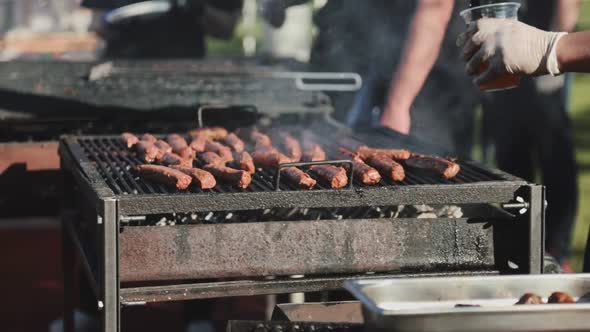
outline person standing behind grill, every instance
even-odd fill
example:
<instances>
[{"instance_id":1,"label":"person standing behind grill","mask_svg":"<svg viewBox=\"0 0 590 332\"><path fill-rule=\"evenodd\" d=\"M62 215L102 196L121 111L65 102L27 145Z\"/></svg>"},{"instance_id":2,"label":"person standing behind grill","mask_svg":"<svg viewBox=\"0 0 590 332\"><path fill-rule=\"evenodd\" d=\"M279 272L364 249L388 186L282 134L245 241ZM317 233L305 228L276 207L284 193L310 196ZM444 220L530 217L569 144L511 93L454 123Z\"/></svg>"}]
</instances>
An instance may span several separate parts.
<instances>
[{"instance_id":1,"label":"person standing behind grill","mask_svg":"<svg viewBox=\"0 0 590 332\"><path fill-rule=\"evenodd\" d=\"M128 5L142 3L142 0L82 0L81 5L94 10L94 21L91 28L104 38L106 43L104 57L111 58L199 58L204 57L206 52L205 39L206 34L221 39L229 39L232 35L241 12L243 0L171 0L171 9L167 14L150 17L146 15L117 25L107 23L105 17L106 12Z\"/></svg>"},{"instance_id":2,"label":"person standing behind grill","mask_svg":"<svg viewBox=\"0 0 590 332\"><path fill-rule=\"evenodd\" d=\"M467 6L467 1L431 0L408 1L404 0L370 0L366 1L328 1L314 19L319 31L311 55L311 68L316 71L351 71L359 73L363 78L363 86L353 99L341 94L331 95L336 109L336 118L355 128L371 128L377 126L385 126L405 134L410 133L410 109L414 118L412 134L424 140L435 142L462 157L470 156L472 144L474 109L478 102L477 92L463 73L463 68L455 42L456 36L465 26L458 14L459 10ZM264 15L271 24L279 26L284 18L284 11L288 6L305 2L301 0L268 0Z\"/></svg>"},{"instance_id":3,"label":"person standing behind grill","mask_svg":"<svg viewBox=\"0 0 590 332\"><path fill-rule=\"evenodd\" d=\"M518 88L509 90L482 94L484 143L491 142L495 150L495 157L498 167L504 171L532 182L535 180L536 168L540 171L542 182L547 188L546 247L547 251L554 256L566 271L570 270L566 260L569 250L570 236L576 215L578 195L577 188L577 171L574 151L571 122L568 114L566 76L543 76L523 78ZM520 20L539 29L570 32L575 28L580 4L579 0L523 0L520 12Z\"/></svg>"}]
</instances>

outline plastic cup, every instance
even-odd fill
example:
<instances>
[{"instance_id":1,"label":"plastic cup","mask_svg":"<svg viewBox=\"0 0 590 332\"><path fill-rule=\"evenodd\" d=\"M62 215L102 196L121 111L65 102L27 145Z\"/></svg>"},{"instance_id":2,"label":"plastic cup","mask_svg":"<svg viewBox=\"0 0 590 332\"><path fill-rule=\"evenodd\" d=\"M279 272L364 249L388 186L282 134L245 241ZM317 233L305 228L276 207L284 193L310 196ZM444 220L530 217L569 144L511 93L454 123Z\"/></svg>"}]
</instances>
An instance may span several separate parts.
<instances>
[{"instance_id":1,"label":"plastic cup","mask_svg":"<svg viewBox=\"0 0 590 332\"><path fill-rule=\"evenodd\" d=\"M482 18L497 18L518 20L518 11L521 6L521 4L514 2L503 2L501 3L491 4L474 7L464 10L460 14L466 23L468 25ZM485 91L497 91L510 89L518 87L520 83L520 77L516 75L506 74L479 86L480 90ZM489 64L484 63L478 70L477 74L483 73L488 68Z\"/></svg>"}]
</instances>

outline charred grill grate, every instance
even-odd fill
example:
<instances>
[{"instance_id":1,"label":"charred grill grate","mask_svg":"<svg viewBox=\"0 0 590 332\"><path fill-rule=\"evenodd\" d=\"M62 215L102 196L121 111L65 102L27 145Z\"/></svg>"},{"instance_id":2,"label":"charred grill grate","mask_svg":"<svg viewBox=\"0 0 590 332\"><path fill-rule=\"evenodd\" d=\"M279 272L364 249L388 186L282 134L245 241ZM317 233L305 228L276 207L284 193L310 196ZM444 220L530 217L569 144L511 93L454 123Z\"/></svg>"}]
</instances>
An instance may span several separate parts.
<instances>
[{"instance_id":1,"label":"charred grill grate","mask_svg":"<svg viewBox=\"0 0 590 332\"><path fill-rule=\"evenodd\" d=\"M180 191L140 179L133 171L135 167L144 163L137 156L135 152L128 151L115 137L105 137L101 138L80 138L78 142L89 160L96 163L97 168L112 191L118 195L182 194L253 192L274 191L274 171L258 169L249 187L243 190L221 183L211 190L202 190L192 186L186 191ZM402 182L394 182L384 178L377 186L392 186L432 185L439 184L447 185L460 184L468 184L481 182L500 181L504 179L483 169L467 163L461 163L461 171L456 178L446 180L434 175L419 174L406 169L406 179ZM330 158L336 159L337 146L330 144L324 144ZM280 190L301 190L281 181ZM333 190L318 181L318 185L313 190ZM354 188L371 188L354 180Z\"/></svg>"}]
</instances>

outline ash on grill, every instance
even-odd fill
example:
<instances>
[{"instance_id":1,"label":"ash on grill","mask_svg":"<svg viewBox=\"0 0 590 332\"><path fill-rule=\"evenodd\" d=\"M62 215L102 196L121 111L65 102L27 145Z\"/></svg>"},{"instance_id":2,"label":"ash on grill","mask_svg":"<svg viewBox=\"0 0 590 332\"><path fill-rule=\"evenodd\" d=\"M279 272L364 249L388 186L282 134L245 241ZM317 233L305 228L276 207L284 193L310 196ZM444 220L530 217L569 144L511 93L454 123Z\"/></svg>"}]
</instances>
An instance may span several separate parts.
<instances>
[{"instance_id":1,"label":"ash on grill","mask_svg":"<svg viewBox=\"0 0 590 332\"><path fill-rule=\"evenodd\" d=\"M123 220L123 224L130 226L170 226L188 224L219 224L265 222L282 221L309 221L355 219L367 219L386 218L390 219L401 218L439 218L458 219L464 216L463 209L459 206L449 205L445 206L411 205L406 206L402 205L390 207L368 207L332 209L320 208L290 209L270 209L249 211L184 213L161 214Z\"/></svg>"}]
</instances>

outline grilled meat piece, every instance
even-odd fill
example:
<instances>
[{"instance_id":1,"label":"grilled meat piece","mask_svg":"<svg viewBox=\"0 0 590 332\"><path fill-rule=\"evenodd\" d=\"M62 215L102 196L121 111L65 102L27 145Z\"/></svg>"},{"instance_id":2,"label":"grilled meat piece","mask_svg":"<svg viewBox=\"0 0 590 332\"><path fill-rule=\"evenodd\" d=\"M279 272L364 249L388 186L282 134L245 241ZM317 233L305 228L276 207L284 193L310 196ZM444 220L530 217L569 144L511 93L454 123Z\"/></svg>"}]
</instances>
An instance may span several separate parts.
<instances>
[{"instance_id":1,"label":"grilled meat piece","mask_svg":"<svg viewBox=\"0 0 590 332\"><path fill-rule=\"evenodd\" d=\"M197 168L176 165L170 167L177 170L178 170L192 177L193 183L197 185L201 189L210 189L216 186L216 180L214 176L210 172Z\"/></svg>"},{"instance_id":2,"label":"grilled meat piece","mask_svg":"<svg viewBox=\"0 0 590 332\"><path fill-rule=\"evenodd\" d=\"M367 147L363 145L357 148L356 152L363 160L375 154L383 155L395 160L406 160L410 158L412 154L408 150L398 149L376 149Z\"/></svg>"},{"instance_id":3,"label":"grilled meat piece","mask_svg":"<svg viewBox=\"0 0 590 332\"><path fill-rule=\"evenodd\" d=\"M445 179L451 179L455 177L460 171L460 167L457 163L447 159L441 157L420 155L413 154L409 159L404 162L409 167L424 171L433 172L441 176Z\"/></svg>"},{"instance_id":4,"label":"grilled meat piece","mask_svg":"<svg viewBox=\"0 0 590 332\"><path fill-rule=\"evenodd\" d=\"M184 158L174 153L170 152L169 153L165 153L160 160L161 163L165 165L177 165L187 167L192 167L192 159L188 159Z\"/></svg>"},{"instance_id":5,"label":"grilled meat piece","mask_svg":"<svg viewBox=\"0 0 590 332\"><path fill-rule=\"evenodd\" d=\"M553 292L548 299L548 304L571 303L575 303L574 299L568 294L563 292Z\"/></svg>"},{"instance_id":6,"label":"grilled meat piece","mask_svg":"<svg viewBox=\"0 0 590 332\"><path fill-rule=\"evenodd\" d=\"M226 162L226 161L221 158L217 153L211 152L206 152L199 154L199 158L204 164L209 165L221 165L225 166Z\"/></svg>"},{"instance_id":7,"label":"grilled meat piece","mask_svg":"<svg viewBox=\"0 0 590 332\"><path fill-rule=\"evenodd\" d=\"M148 133L144 133L146 134L142 135L141 140L144 141L152 143L155 143L158 139L154 136Z\"/></svg>"},{"instance_id":8,"label":"grilled meat piece","mask_svg":"<svg viewBox=\"0 0 590 332\"><path fill-rule=\"evenodd\" d=\"M211 140L219 140L223 139L228 135L228 131L224 128L220 127L208 127L204 128L201 128L195 129L189 132L190 137L194 139L194 138L199 137L204 137Z\"/></svg>"},{"instance_id":9,"label":"grilled meat piece","mask_svg":"<svg viewBox=\"0 0 590 332\"><path fill-rule=\"evenodd\" d=\"M309 148L305 148L301 160L305 162L321 161L326 160L326 154L324 150L322 149L320 145L316 144L312 144Z\"/></svg>"},{"instance_id":10,"label":"grilled meat piece","mask_svg":"<svg viewBox=\"0 0 590 332\"><path fill-rule=\"evenodd\" d=\"M192 181L191 177L178 170L170 168L165 166L155 165L138 165L137 169L139 176L148 180L181 190L188 188Z\"/></svg>"},{"instance_id":11,"label":"grilled meat piece","mask_svg":"<svg viewBox=\"0 0 590 332\"><path fill-rule=\"evenodd\" d=\"M192 142L191 140L190 146L195 152L200 153L205 151L205 145L208 140L209 140L207 137L203 136L196 136L198 137L193 137Z\"/></svg>"},{"instance_id":12,"label":"grilled meat piece","mask_svg":"<svg viewBox=\"0 0 590 332\"><path fill-rule=\"evenodd\" d=\"M139 158L143 161L147 163L152 163L161 155L161 151L152 143L145 141L139 141L135 146Z\"/></svg>"},{"instance_id":13,"label":"grilled meat piece","mask_svg":"<svg viewBox=\"0 0 590 332\"><path fill-rule=\"evenodd\" d=\"M185 139L181 136L177 134L172 134L168 135L166 140L168 144L172 147L173 152L182 156L184 150L189 147Z\"/></svg>"},{"instance_id":14,"label":"grilled meat piece","mask_svg":"<svg viewBox=\"0 0 590 332\"><path fill-rule=\"evenodd\" d=\"M405 172L403 167L398 163L392 159L384 155L374 154L369 156L364 160L369 166L373 167L378 170L381 175L384 176L393 181L403 181L405 178Z\"/></svg>"},{"instance_id":15,"label":"grilled meat piece","mask_svg":"<svg viewBox=\"0 0 590 332\"><path fill-rule=\"evenodd\" d=\"M251 175L247 172L242 170L238 170L231 168L219 163L215 164L209 164L203 167L203 169L213 174L216 178L233 185L239 188L243 189L247 188L250 184L252 180Z\"/></svg>"},{"instance_id":16,"label":"grilled meat piece","mask_svg":"<svg viewBox=\"0 0 590 332\"><path fill-rule=\"evenodd\" d=\"M339 189L345 187L348 183L348 177L344 168L331 165L316 165L310 167L311 172L312 171L328 183L332 189Z\"/></svg>"},{"instance_id":17,"label":"grilled meat piece","mask_svg":"<svg viewBox=\"0 0 590 332\"><path fill-rule=\"evenodd\" d=\"M237 135L233 133L229 133L222 141L225 145L229 147L234 151L239 153L243 152L245 148L245 144Z\"/></svg>"},{"instance_id":18,"label":"grilled meat piece","mask_svg":"<svg viewBox=\"0 0 590 332\"><path fill-rule=\"evenodd\" d=\"M212 141L208 139L205 143L205 151L208 152L213 152L217 154L224 160L228 162L233 160L231 149L217 142Z\"/></svg>"},{"instance_id":19,"label":"grilled meat piece","mask_svg":"<svg viewBox=\"0 0 590 332\"><path fill-rule=\"evenodd\" d=\"M281 133L280 135L282 144L285 148L286 154L292 161L296 162L301 160L302 156L302 150L301 146L299 142L296 138L291 135L287 133Z\"/></svg>"},{"instance_id":20,"label":"grilled meat piece","mask_svg":"<svg viewBox=\"0 0 590 332\"><path fill-rule=\"evenodd\" d=\"M235 133L243 140L251 142L253 145L268 146L272 146L272 141L269 136L262 133L256 128L239 128Z\"/></svg>"},{"instance_id":21,"label":"grilled meat piece","mask_svg":"<svg viewBox=\"0 0 590 332\"><path fill-rule=\"evenodd\" d=\"M169 144L162 140L157 140L154 144L155 146L165 153L169 153L172 152L172 148Z\"/></svg>"},{"instance_id":22,"label":"grilled meat piece","mask_svg":"<svg viewBox=\"0 0 590 332\"><path fill-rule=\"evenodd\" d=\"M138 137L131 133L125 132L120 135L120 141L129 149L139 142L139 141Z\"/></svg>"},{"instance_id":23,"label":"grilled meat piece","mask_svg":"<svg viewBox=\"0 0 590 332\"><path fill-rule=\"evenodd\" d=\"M234 152L233 157L236 168L239 169L243 170L251 174L254 174L256 170L254 162L252 157L248 152L244 151L240 153Z\"/></svg>"},{"instance_id":24,"label":"grilled meat piece","mask_svg":"<svg viewBox=\"0 0 590 332\"><path fill-rule=\"evenodd\" d=\"M535 294L531 293L526 293L520 298L516 304L518 305L527 304L544 304L544 303L543 299L539 296Z\"/></svg>"},{"instance_id":25,"label":"grilled meat piece","mask_svg":"<svg viewBox=\"0 0 590 332\"><path fill-rule=\"evenodd\" d=\"M196 155L195 151L191 148L187 146L187 147L176 153L184 159L186 159L190 160L194 159Z\"/></svg>"},{"instance_id":26,"label":"grilled meat piece","mask_svg":"<svg viewBox=\"0 0 590 332\"><path fill-rule=\"evenodd\" d=\"M281 170L281 175L285 178L291 183L295 185L301 189L312 189L316 184L316 180L303 171L295 167L289 167Z\"/></svg>"},{"instance_id":27,"label":"grilled meat piece","mask_svg":"<svg viewBox=\"0 0 590 332\"><path fill-rule=\"evenodd\" d=\"M257 145L256 150L252 153L252 157L254 162L256 166L266 168L274 168L278 167L278 165L292 162L289 158L271 146Z\"/></svg>"},{"instance_id":28,"label":"grilled meat piece","mask_svg":"<svg viewBox=\"0 0 590 332\"><path fill-rule=\"evenodd\" d=\"M379 172L374 168L368 165L355 153L340 147L340 153L342 156L342 158L349 158L353 163L354 177L360 181L365 185L373 185L379 183L381 180L381 176ZM348 170L348 165L343 166Z\"/></svg>"}]
</instances>

